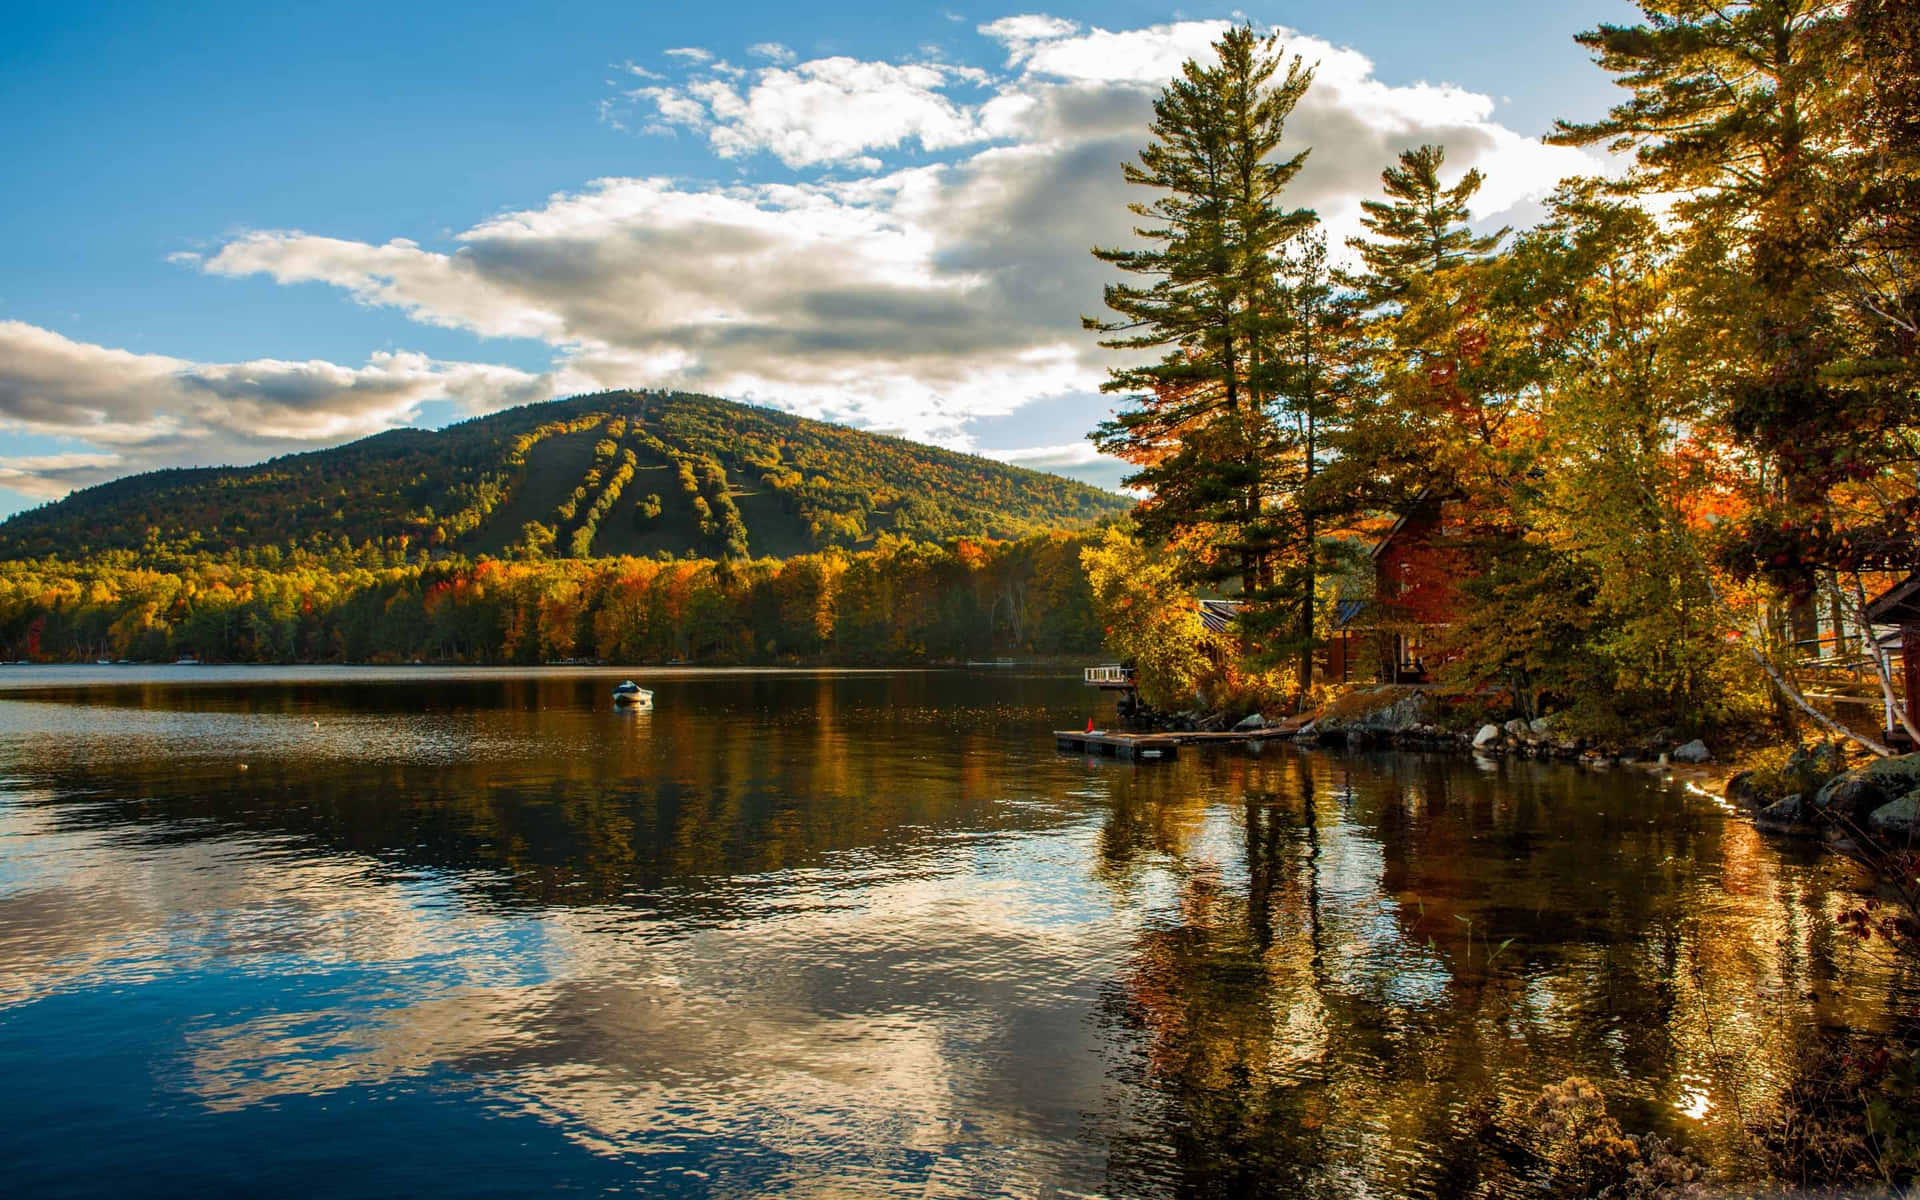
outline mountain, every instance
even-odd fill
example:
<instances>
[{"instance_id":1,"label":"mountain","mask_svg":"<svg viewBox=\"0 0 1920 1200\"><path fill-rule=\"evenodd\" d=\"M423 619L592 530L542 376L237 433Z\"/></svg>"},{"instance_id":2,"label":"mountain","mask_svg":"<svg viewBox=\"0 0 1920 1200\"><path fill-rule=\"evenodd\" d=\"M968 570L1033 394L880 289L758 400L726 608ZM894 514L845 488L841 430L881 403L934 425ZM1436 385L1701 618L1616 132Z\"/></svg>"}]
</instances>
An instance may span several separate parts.
<instances>
[{"instance_id":1,"label":"mountain","mask_svg":"<svg viewBox=\"0 0 1920 1200\"><path fill-rule=\"evenodd\" d=\"M417 556L423 549L496 556L531 546L551 556L791 556L833 546L858 546L887 531L923 539L998 537L1083 525L1129 507L1126 499L1062 477L702 395L622 391L520 407L438 430L397 429L337 448L278 458L257 466L156 471L97 485L0 523L0 558L80 557L112 550L171 553L279 548L334 554L379 551Z\"/></svg>"}]
</instances>

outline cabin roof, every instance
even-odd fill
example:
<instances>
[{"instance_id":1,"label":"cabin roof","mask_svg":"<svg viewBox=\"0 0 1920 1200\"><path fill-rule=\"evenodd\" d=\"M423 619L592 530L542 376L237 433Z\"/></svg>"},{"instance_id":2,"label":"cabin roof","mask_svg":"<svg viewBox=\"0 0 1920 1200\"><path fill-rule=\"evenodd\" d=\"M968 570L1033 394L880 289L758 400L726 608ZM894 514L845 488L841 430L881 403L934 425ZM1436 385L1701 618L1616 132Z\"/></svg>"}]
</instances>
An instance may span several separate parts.
<instances>
[{"instance_id":1,"label":"cabin roof","mask_svg":"<svg viewBox=\"0 0 1920 1200\"><path fill-rule=\"evenodd\" d=\"M1244 606L1242 601L1215 599L1199 599L1197 603L1201 621L1207 631L1218 634L1226 633Z\"/></svg>"},{"instance_id":2,"label":"cabin roof","mask_svg":"<svg viewBox=\"0 0 1920 1200\"><path fill-rule=\"evenodd\" d=\"M1370 557L1377 559L1400 534L1410 519L1417 515L1430 514L1439 507L1430 489L1422 487L1415 495L1411 504L1403 511L1396 513L1392 523L1368 552Z\"/></svg>"},{"instance_id":3,"label":"cabin roof","mask_svg":"<svg viewBox=\"0 0 1920 1200\"><path fill-rule=\"evenodd\" d=\"M1867 610L1868 618L1873 624L1903 625L1920 625L1920 573L1916 573L1899 582L1868 603Z\"/></svg>"}]
</instances>

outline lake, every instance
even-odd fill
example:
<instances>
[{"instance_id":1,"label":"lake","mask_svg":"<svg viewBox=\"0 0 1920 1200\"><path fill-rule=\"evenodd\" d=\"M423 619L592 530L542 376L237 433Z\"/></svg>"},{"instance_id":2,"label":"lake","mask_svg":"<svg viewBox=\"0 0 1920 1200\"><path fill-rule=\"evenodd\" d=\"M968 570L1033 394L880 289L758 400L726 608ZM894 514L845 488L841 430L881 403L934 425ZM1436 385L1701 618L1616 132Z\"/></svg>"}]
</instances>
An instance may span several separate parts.
<instances>
[{"instance_id":1,"label":"lake","mask_svg":"<svg viewBox=\"0 0 1920 1200\"><path fill-rule=\"evenodd\" d=\"M1443 1196L1528 1194L1516 1139L1489 1131L1548 1084L1581 1073L1606 1090L1627 1129L1663 1131L1728 1179L1760 1170L1740 1126L1789 1080L1802 1039L1817 1026L1886 1027L1895 1002L1884 966L1836 936L1829 916L1858 883L1844 863L1761 836L1707 795L1649 775L1426 755L1207 751L1143 767L1058 753L1047 732L1109 711L1079 680L1016 671L892 672L0 667L0 1173L16 1196L513 1196L538 1191L659 1196ZM608 688L629 672L657 693L653 713L616 712Z\"/></svg>"}]
</instances>

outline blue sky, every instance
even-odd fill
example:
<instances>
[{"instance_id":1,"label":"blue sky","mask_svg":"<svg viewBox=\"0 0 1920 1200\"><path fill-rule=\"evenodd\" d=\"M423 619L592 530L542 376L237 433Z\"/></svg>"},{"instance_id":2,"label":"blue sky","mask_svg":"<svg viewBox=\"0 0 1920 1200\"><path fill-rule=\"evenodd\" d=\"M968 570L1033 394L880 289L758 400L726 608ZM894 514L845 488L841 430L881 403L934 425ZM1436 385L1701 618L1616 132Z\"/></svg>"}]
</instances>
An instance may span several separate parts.
<instances>
[{"instance_id":1,"label":"blue sky","mask_svg":"<svg viewBox=\"0 0 1920 1200\"><path fill-rule=\"evenodd\" d=\"M882 4L12 5L0 53L0 147L11 181L0 200L0 512L137 469L243 461L601 386L677 386L732 395L1112 482L1080 440L1108 406L1094 391L1104 359L1076 324L1097 302L1101 271L1086 247L1126 237L1117 163L1136 145L1156 83L1237 14L1283 33L1322 73L1292 126L1315 151L1299 188L1338 242L1395 149L1433 139L1488 174L1486 223L1524 222L1537 195L1586 159L1533 141L1557 116L1592 117L1613 90L1570 37L1599 21L1635 18L1622 0L1438 5L1387 0L1190 10L1133 2L1028 8Z\"/></svg>"}]
</instances>

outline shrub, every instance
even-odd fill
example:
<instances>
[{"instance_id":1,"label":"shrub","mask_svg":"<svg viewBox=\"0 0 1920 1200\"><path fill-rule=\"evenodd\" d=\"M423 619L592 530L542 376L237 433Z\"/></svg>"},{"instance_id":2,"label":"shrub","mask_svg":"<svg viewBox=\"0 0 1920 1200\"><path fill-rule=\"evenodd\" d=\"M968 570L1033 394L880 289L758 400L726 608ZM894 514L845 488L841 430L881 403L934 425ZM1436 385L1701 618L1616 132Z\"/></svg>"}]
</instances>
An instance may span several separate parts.
<instances>
[{"instance_id":1,"label":"shrub","mask_svg":"<svg viewBox=\"0 0 1920 1200\"><path fill-rule=\"evenodd\" d=\"M1699 1174L1698 1167L1655 1134L1628 1135L1606 1111L1604 1094L1585 1078L1572 1077L1544 1089L1526 1113L1533 1151L1543 1169L1545 1189L1550 1196L1604 1200L1649 1200L1686 1195Z\"/></svg>"}]
</instances>

